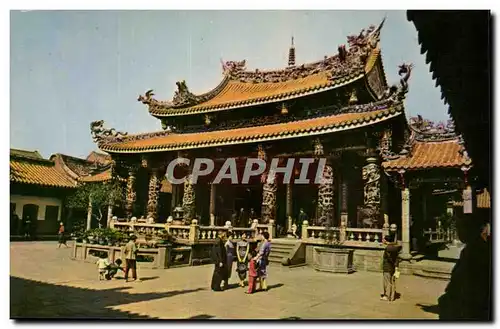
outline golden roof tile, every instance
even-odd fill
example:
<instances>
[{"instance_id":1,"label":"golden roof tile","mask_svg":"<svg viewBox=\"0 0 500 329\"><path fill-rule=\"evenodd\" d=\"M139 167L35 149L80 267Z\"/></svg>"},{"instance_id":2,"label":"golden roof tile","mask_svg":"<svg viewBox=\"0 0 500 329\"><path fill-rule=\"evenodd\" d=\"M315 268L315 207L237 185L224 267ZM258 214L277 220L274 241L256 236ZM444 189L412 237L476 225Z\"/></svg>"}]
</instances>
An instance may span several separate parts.
<instances>
[{"instance_id":1,"label":"golden roof tile","mask_svg":"<svg viewBox=\"0 0 500 329\"><path fill-rule=\"evenodd\" d=\"M402 156L396 159L383 162L382 167L387 170L412 169L418 170L419 169L439 168L448 167L456 167L458 168L465 165L470 165L470 159L462 155L463 146L459 144L458 138L455 140L425 142L419 141L414 143L411 155L407 156Z\"/></svg>"},{"instance_id":2,"label":"golden roof tile","mask_svg":"<svg viewBox=\"0 0 500 329\"><path fill-rule=\"evenodd\" d=\"M127 136L120 141L112 142L108 141L98 146L103 150L112 153L135 153L168 151L204 147L210 147L257 142L323 134L366 126L400 115L403 111L399 108L390 108L386 109L357 113L349 113L339 114L283 123L234 129L192 133L155 135L146 139L143 135Z\"/></svg>"},{"instance_id":3,"label":"golden roof tile","mask_svg":"<svg viewBox=\"0 0 500 329\"><path fill-rule=\"evenodd\" d=\"M52 161L41 159L37 160L14 156L11 156L10 163L10 181L16 183L29 184L53 187L59 187L72 188L76 187L76 181L70 178L66 173L61 170L57 169Z\"/></svg>"}]
</instances>

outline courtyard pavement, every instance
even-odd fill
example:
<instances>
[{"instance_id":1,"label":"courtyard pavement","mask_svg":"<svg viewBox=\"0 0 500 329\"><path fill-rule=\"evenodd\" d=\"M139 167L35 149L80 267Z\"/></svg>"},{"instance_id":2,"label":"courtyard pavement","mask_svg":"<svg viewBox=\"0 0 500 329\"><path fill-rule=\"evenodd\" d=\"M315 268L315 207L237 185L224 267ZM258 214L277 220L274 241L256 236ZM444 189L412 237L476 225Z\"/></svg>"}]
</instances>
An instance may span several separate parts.
<instances>
[{"instance_id":1,"label":"courtyard pavement","mask_svg":"<svg viewBox=\"0 0 500 329\"><path fill-rule=\"evenodd\" d=\"M70 259L71 248L57 249L57 242L10 242L10 318L104 318L173 319L437 319L436 309L437 299L443 292L447 282L411 276L401 276L397 284L400 298L392 303L379 300L382 281L381 273L359 272L348 275L317 272L308 267L288 268L272 264L269 270L269 291L248 295L244 294L244 289L236 286L237 278L234 272L230 282L231 289L221 292L212 292L209 288L212 270L212 265L166 269L138 269L140 282L125 283L121 278L110 281L99 281L96 265Z\"/></svg>"}]
</instances>

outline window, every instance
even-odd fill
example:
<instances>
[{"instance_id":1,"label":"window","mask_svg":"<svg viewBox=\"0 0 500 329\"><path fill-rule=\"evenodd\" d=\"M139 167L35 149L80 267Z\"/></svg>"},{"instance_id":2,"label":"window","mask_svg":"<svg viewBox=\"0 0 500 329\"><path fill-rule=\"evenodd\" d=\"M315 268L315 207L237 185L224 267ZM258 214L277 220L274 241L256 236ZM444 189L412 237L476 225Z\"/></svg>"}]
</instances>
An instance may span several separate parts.
<instances>
[{"instance_id":1,"label":"window","mask_svg":"<svg viewBox=\"0 0 500 329\"><path fill-rule=\"evenodd\" d=\"M49 220L56 221L58 220L59 210L59 206L51 206L47 205L46 207L45 216L45 220Z\"/></svg>"}]
</instances>

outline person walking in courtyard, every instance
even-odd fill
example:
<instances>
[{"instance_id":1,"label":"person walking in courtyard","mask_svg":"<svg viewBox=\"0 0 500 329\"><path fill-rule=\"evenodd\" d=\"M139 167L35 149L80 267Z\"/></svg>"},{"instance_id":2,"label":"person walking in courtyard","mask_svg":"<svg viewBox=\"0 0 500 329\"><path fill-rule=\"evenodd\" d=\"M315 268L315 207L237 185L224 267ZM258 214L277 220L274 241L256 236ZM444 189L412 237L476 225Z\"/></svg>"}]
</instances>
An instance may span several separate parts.
<instances>
[{"instance_id":1,"label":"person walking in courtyard","mask_svg":"<svg viewBox=\"0 0 500 329\"><path fill-rule=\"evenodd\" d=\"M227 263L226 250L224 244L225 236L225 232L219 232L218 236L212 249L212 260L214 263L214 269L211 282L211 289L214 291L222 291L221 284L223 281L227 282Z\"/></svg>"},{"instance_id":2,"label":"person walking in courtyard","mask_svg":"<svg viewBox=\"0 0 500 329\"><path fill-rule=\"evenodd\" d=\"M395 281L399 274L398 268L399 260L398 256L400 248L394 241L394 235L389 235L384 238L384 242L386 245L383 256L383 293L380 300L390 301L394 301L396 292L396 286Z\"/></svg>"},{"instance_id":3,"label":"person walking in courtyard","mask_svg":"<svg viewBox=\"0 0 500 329\"><path fill-rule=\"evenodd\" d=\"M236 270L238 274L240 282L240 286L243 287L245 286L245 281L247 274L247 267L250 246L248 242L246 233L242 233L241 240L237 242L236 248L237 262L237 268Z\"/></svg>"},{"instance_id":4,"label":"person walking in courtyard","mask_svg":"<svg viewBox=\"0 0 500 329\"><path fill-rule=\"evenodd\" d=\"M267 291L267 273L268 259L271 249L270 236L268 232L264 232L263 235L264 240L259 248L259 252L257 257L258 267L258 274L260 281L260 290Z\"/></svg>"},{"instance_id":5,"label":"person walking in courtyard","mask_svg":"<svg viewBox=\"0 0 500 329\"><path fill-rule=\"evenodd\" d=\"M227 286L232 273L232 269L234 260L235 248L232 240L233 238L233 233L229 232L227 239L224 246L225 246L226 252L227 273L227 279L225 283L226 288Z\"/></svg>"},{"instance_id":6,"label":"person walking in courtyard","mask_svg":"<svg viewBox=\"0 0 500 329\"><path fill-rule=\"evenodd\" d=\"M130 269L132 272L132 277L134 281L137 280L136 259L137 251L138 251L135 241L136 243L136 238L133 234L129 239L129 242L125 245L123 253L125 256L125 281L128 282L128 275Z\"/></svg>"},{"instance_id":7,"label":"person walking in courtyard","mask_svg":"<svg viewBox=\"0 0 500 329\"><path fill-rule=\"evenodd\" d=\"M250 253L249 269L248 276L249 276L248 281L248 290L244 292L247 294L251 294L255 292L256 282L258 275L257 254L256 250L251 250Z\"/></svg>"},{"instance_id":8,"label":"person walking in courtyard","mask_svg":"<svg viewBox=\"0 0 500 329\"><path fill-rule=\"evenodd\" d=\"M60 222L60 224L58 232L58 248L60 248L63 243L68 249L67 243L66 245L66 241L65 228L63 222Z\"/></svg>"}]
</instances>

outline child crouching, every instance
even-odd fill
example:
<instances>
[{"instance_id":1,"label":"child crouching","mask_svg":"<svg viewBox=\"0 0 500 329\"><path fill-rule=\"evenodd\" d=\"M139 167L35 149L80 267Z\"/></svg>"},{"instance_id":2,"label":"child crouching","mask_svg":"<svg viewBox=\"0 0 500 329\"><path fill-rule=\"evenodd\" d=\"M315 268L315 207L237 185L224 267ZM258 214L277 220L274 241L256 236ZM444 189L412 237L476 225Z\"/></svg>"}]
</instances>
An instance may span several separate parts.
<instances>
[{"instance_id":1,"label":"child crouching","mask_svg":"<svg viewBox=\"0 0 500 329\"><path fill-rule=\"evenodd\" d=\"M118 270L125 272L123 268L121 267L122 261L119 259L118 258L115 262L109 265L108 264L107 271L105 278L108 280L110 280L117 274Z\"/></svg>"}]
</instances>

